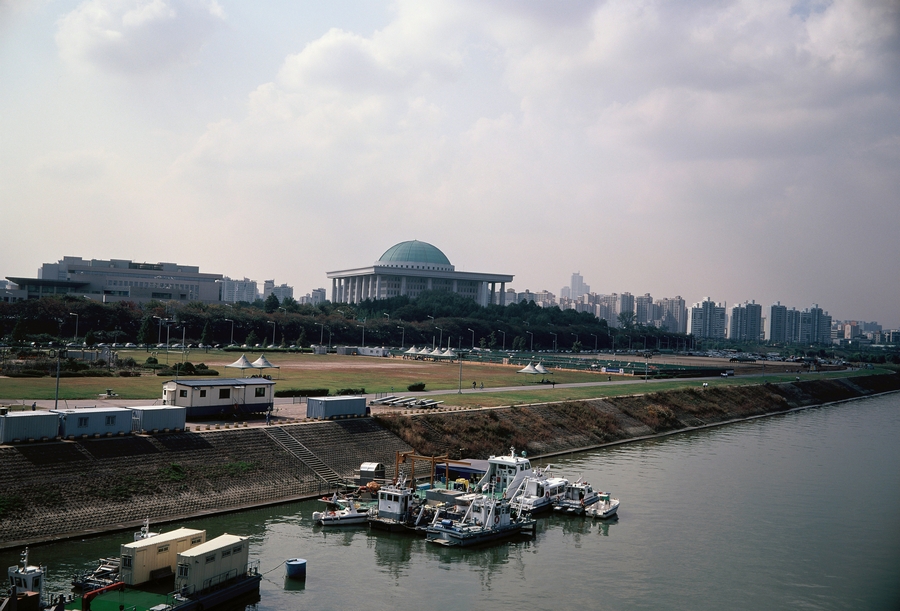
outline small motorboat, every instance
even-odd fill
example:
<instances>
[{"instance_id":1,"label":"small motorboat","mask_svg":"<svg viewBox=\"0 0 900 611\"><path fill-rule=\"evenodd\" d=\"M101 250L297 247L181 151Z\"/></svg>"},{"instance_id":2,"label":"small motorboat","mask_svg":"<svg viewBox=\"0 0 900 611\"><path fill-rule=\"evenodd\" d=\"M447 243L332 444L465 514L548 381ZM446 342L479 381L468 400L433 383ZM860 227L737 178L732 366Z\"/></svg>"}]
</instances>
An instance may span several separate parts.
<instances>
[{"instance_id":1,"label":"small motorboat","mask_svg":"<svg viewBox=\"0 0 900 611\"><path fill-rule=\"evenodd\" d=\"M366 524L369 516L369 507L360 507L359 502L351 498L339 498L335 492L334 497L319 499L327 504L326 510L313 512L312 517L315 522L324 526L353 525Z\"/></svg>"},{"instance_id":2,"label":"small motorboat","mask_svg":"<svg viewBox=\"0 0 900 611\"><path fill-rule=\"evenodd\" d=\"M585 510L586 515L594 518L603 519L611 518L615 516L619 507L620 501L616 498L611 498L610 493L604 492L598 492L599 499L598 502L592 505Z\"/></svg>"}]
</instances>

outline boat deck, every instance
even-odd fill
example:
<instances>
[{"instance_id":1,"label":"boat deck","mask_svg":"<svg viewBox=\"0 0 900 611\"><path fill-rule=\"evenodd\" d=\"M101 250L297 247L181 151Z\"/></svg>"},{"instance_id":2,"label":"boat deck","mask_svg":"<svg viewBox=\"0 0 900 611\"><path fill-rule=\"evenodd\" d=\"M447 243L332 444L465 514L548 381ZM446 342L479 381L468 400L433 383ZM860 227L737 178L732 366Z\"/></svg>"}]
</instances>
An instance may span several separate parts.
<instances>
[{"instance_id":1,"label":"boat deck","mask_svg":"<svg viewBox=\"0 0 900 611\"><path fill-rule=\"evenodd\" d=\"M166 594L162 594L140 590L129 589L125 591L111 591L100 594L89 602L91 611L119 611L122 604L127 610L132 608L136 611L146 611L158 605L172 604ZM81 597L76 597L73 601L64 605L67 610L80 611L82 601Z\"/></svg>"}]
</instances>

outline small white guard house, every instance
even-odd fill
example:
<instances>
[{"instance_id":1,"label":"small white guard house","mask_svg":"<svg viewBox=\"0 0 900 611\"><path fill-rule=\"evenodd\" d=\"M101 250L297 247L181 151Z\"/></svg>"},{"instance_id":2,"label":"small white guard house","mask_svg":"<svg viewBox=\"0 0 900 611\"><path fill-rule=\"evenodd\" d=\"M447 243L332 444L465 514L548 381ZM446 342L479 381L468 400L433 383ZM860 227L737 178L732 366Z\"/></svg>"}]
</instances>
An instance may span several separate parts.
<instances>
[{"instance_id":1,"label":"small white guard house","mask_svg":"<svg viewBox=\"0 0 900 611\"><path fill-rule=\"evenodd\" d=\"M265 378L208 378L204 379L184 379L167 381L163 387L163 401L165 405L173 405L187 408L187 418L233 416L267 412L272 409L275 382Z\"/></svg>"}]
</instances>

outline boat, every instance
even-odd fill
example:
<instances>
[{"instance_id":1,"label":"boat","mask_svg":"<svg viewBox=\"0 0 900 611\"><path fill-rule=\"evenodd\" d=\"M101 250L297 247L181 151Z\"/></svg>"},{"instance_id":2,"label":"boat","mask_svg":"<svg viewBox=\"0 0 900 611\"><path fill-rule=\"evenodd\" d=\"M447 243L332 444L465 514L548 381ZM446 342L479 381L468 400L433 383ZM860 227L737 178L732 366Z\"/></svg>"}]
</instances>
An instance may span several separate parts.
<instances>
[{"instance_id":1,"label":"boat","mask_svg":"<svg viewBox=\"0 0 900 611\"><path fill-rule=\"evenodd\" d=\"M440 545L465 547L513 538L522 534L535 534L535 520L528 518L512 516L509 499L497 498L491 494L482 494L473 500L460 520L436 515L432 523L426 530L426 541Z\"/></svg>"},{"instance_id":2,"label":"boat","mask_svg":"<svg viewBox=\"0 0 900 611\"><path fill-rule=\"evenodd\" d=\"M608 519L616 516L620 501L616 498L611 498L610 493L604 492L598 492L599 501L585 510L585 514L591 517L601 519Z\"/></svg>"},{"instance_id":3,"label":"boat","mask_svg":"<svg viewBox=\"0 0 900 611\"><path fill-rule=\"evenodd\" d=\"M312 517L315 522L323 526L331 526L354 525L366 524L369 516L369 507L363 507L360 510L360 503L356 500L350 497L338 497L336 492L332 498L323 498L319 500L327 504L326 510L313 512Z\"/></svg>"},{"instance_id":4,"label":"boat","mask_svg":"<svg viewBox=\"0 0 900 611\"><path fill-rule=\"evenodd\" d=\"M401 478L400 482L383 487L378 492L377 506L370 509L368 515L368 523L371 528L391 532L411 532L421 534L425 534L427 527L434 518L436 508L427 504L416 495L415 491L405 485L405 480Z\"/></svg>"},{"instance_id":5,"label":"boat","mask_svg":"<svg viewBox=\"0 0 900 611\"><path fill-rule=\"evenodd\" d=\"M530 462L525 456L524 450L520 456L515 455L515 448L510 448L510 454L502 456L490 456L488 460L488 468L483 476L476 485L476 489L484 493L489 492L496 496L505 496L510 497L515 490L521 485L525 478L535 476Z\"/></svg>"},{"instance_id":6,"label":"boat","mask_svg":"<svg viewBox=\"0 0 900 611\"><path fill-rule=\"evenodd\" d=\"M575 515L584 515L585 511L600 500L598 492L593 489L590 484L579 478L576 482L566 485L564 494L553 506L554 511Z\"/></svg>"},{"instance_id":7,"label":"boat","mask_svg":"<svg viewBox=\"0 0 900 611\"><path fill-rule=\"evenodd\" d=\"M533 476L526 477L512 495L511 506L515 511L522 515L535 515L552 509L555 503L561 500L565 493L565 489L569 482L566 478L554 477L544 474L541 470L537 470Z\"/></svg>"},{"instance_id":8,"label":"boat","mask_svg":"<svg viewBox=\"0 0 900 611\"><path fill-rule=\"evenodd\" d=\"M120 581L120 558L116 557L100 558L98 566L92 570L86 570L76 574L73 578L72 585L77 590L89 591L108 586ZM160 534L150 531L149 517L143 521L140 531L134 533L134 542L150 538Z\"/></svg>"}]
</instances>

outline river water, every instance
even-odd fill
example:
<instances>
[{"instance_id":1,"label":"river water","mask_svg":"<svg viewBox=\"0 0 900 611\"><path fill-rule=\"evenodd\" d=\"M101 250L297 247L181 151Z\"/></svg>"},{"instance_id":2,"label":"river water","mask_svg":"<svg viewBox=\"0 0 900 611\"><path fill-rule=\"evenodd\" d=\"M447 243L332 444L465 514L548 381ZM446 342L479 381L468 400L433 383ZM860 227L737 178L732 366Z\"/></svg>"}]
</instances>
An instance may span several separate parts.
<instances>
[{"instance_id":1,"label":"river water","mask_svg":"<svg viewBox=\"0 0 900 611\"><path fill-rule=\"evenodd\" d=\"M225 532L252 536L251 553L265 574L258 603L245 607L261 611L297 609L591 609L757 609L900 610L900 395L893 394L551 459L554 472L573 478L580 476L621 499L620 518L610 523L560 516L540 518L536 538L472 550L446 549L409 536L368 531L360 526L326 530L312 524L311 513L321 504L312 501L195 520L180 525L206 529L210 538ZM129 535L120 534L32 547L30 560L49 565L51 583L62 584L75 569L87 567L100 556L114 555ZM304 583L285 582L283 561L294 556L308 559L308 577ZM16 562L16 552L0 552L4 567Z\"/></svg>"}]
</instances>

